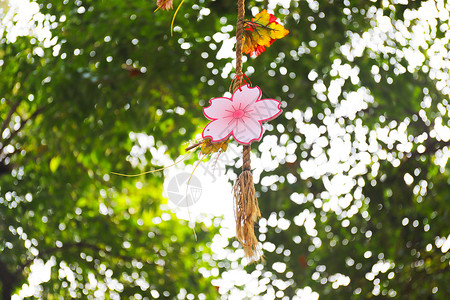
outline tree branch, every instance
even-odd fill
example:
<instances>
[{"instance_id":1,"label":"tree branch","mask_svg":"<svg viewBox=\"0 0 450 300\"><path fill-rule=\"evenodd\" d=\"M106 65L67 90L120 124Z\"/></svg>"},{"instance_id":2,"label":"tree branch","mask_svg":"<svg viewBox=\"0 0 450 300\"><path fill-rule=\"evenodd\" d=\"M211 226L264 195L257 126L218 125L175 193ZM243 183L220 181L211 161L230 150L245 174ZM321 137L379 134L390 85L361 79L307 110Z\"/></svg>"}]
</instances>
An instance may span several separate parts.
<instances>
[{"instance_id":1,"label":"tree branch","mask_svg":"<svg viewBox=\"0 0 450 300\"><path fill-rule=\"evenodd\" d=\"M0 280L2 284L2 288L1 292L2 298L3 300L7 300L11 299L11 296L13 289L15 283L17 278L15 274L14 274L10 271L5 263L1 260L0 261Z\"/></svg>"},{"instance_id":2,"label":"tree branch","mask_svg":"<svg viewBox=\"0 0 450 300\"><path fill-rule=\"evenodd\" d=\"M10 121L13 114L16 110L20 103L21 103L22 99L19 99L11 108L6 118L3 122L2 127L0 133L0 135L2 135L4 131L7 127Z\"/></svg>"},{"instance_id":3,"label":"tree branch","mask_svg":"<svg viewBox=\"0 0 450 300\"><path fill-rule=\"evenodd\" d=\"M43 107L38 108L31 116L23 121L20 126L17 130L11 133L10 137L3 141L2 140L2 145L0 149L0 152L2 152L6 145L10 145L9 144L14 137L19 133L26 124L27 123L31 120L35 118L45 110L46 106L41 106Z\"/></svg>"},{"instance_id":4,"label":"tree branch","mask_svg":"<svg viewBox=\"0 0 450 300\"><path fill-rule=\"evenodd\" d=\"M12 156L17 153L21 152L24 149L22 148L16 148L14 151L7 154L4 154L0 152L0 163L6 161L4 160Z\"/></svg>"}]
</instances>

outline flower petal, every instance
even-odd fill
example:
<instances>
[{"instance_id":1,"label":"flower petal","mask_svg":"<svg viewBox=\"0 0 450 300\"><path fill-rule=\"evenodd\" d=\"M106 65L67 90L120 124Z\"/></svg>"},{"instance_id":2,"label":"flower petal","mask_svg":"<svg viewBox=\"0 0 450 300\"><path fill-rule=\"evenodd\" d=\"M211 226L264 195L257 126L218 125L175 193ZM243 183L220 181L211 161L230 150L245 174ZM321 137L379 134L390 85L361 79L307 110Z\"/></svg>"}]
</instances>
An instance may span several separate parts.
<instances>
[{"instance_id":1,"label":"flower petal","mask_svg":"<svg viewBox=\"0 0 450 300\"><path fill-rule=\"evenodd\" d=\"M233 131L233 136L238 143L243 144L249 144L254 141L258 141L261 139L263 132L263 128L261 123L254 119L250 117L244 117L235 121L237 123Z\"/></svg>"},{"instance_id":2,"label":"flower petal","mask_svg":"<svg viewBox=\"0 0 450 300\"><path fill-rule=\"evenodd\" d=\"M229 137L236 125L236 122L232 122L233 118L230 116L231 117L227 117L215 120L207 124L202 133L202 137L205 139L206 138L210 138L212 143L222 141Z\"/></svg>"},{"instance_id":3,"label":"flower petal","mask_svg":"<svg viewBox=\"0 0 450 300\"><path fill-rule=\"evenodd\" d=\"M267 46L269 46L271 38L269 30L260 27L256 27L252 34L252 39L256 45Z\"/></svg>"},{"instance_id":4,"label":"flower petal","mask_svg":"<svg viewBox=\"0 0 450 300\"><path fill-rule=\"evenodd\" d=\"M243 109L250 105L254 104L261 96L261 90L256 86L252 88L247 84L245 84L236 90L232 96L233 106L236 109Z\"/></svg>"},{"instance_id":5,"label":"flower petal","mask_svg":"<svg viewBox=\"0 0 450 300\"><path fill-rule=\"evenodd\" d=\"M218 98L214 98L210 100L210 106L203 108L204 115L210 120L221 119L225 117L230 114L230 112L232 109L232 103L231 99L227 98L219 97Z\"/></svg>"},{"instance_id":6,"label":"flower petal","mask_svg":"<svg viewBox=\"0 0 450 300\"><path fill-rule=\"evenodd\" d=\"M271 39L280 39L287 35L289 32L288 30L284 28L281 24L275 23L273 23L268 27L272 30L268 31Z\"/></svg>"},{"instance_id":7,"label":"flower petal","mask_svg":"<svg viewBox=\"0 0 450 300\"><path fill-rule=\"evenodd\" d=\"M264 10L255 15L255 17L251 19L253 20L251 21L256 21L264 26L267 26L273 20L272 17L275 17L271 14L267 13L267 11L265 8Z\"/></svg>"},{"instance_id":8,"label":"flower petal","mask_svg":"<svg viewBox=\"0 0 450 300\"><path fill-rule=\"evenodd\" d=\"M281 102L277 100L273 99L262 99L257 101L252 105L249 108L248 112L252 118L262 122L268 121L278 116L282 111L280 107L281 106Z\"/></svg>"}]
</instances>

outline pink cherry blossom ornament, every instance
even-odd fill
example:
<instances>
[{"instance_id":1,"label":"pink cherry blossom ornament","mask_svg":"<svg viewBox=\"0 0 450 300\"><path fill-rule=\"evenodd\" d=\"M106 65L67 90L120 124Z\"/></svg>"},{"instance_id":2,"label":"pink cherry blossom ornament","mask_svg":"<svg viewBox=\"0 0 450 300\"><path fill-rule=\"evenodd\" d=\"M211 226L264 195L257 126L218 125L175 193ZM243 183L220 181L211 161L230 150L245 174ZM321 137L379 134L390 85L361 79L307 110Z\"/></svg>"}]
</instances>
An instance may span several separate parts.
<instances>
[{"instance_id":1,"label":"pink cherry blossom ornament","mask_svg":"<svg viewBox=\"0 0 450 300\"><path fill-rule=\"evenodd\" d=\"M250 87L247 83L237 89L233 94L231 98L219 97L210 100L210 106L203 108L204 115L211 121L204 129L202 135L203 138L210 138L212 143L223 141L232 135L237 142L244 145L248 145L255 141L259 141L262 137L264 129L262 123L273 119L280 115L282 111L280 108L281 102L274 99L261 99L261 91L258 86Z\"/></svg>"}]
</instances>

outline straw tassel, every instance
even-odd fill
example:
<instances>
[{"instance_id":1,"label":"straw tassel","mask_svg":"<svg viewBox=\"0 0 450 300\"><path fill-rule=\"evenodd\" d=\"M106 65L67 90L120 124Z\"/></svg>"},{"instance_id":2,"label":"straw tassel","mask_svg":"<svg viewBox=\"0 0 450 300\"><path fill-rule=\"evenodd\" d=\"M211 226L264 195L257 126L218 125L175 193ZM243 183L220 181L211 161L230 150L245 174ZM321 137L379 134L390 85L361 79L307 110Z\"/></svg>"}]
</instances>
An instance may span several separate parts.
<instances>
[{"instance_id":1,"label":"straw tassel","mask_svg":"<svg viewBox=\"0 0 450 300\"><path fill-rule=\"evenodd\" d=\"M250 145L244 145L243 152L243 170L236 181L234 187L234 205L236 224L236 236L238 240L243 246L246 257L251 261L257 261L261 256L261 250L254 231L254 224L261 215L260 212L252 175L250 168Z\"/></svg>"}]
</instances>

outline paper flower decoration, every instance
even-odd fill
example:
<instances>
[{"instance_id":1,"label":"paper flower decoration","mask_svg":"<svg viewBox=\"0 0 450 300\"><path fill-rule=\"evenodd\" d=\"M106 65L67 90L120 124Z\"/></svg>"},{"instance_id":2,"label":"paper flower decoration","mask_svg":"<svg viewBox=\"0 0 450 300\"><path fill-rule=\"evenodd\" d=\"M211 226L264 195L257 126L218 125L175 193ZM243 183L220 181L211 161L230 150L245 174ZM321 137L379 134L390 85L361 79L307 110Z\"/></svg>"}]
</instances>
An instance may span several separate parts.
<instances>
[{"instance_id":1,"label":"paper flower decoration","mask_svg":"<svg viewBox=\"0 0 450 300\"><path fill-rule=\"evenodd\" d=\"M260 54L265 51L265 47L269 47L276 39L280 39L287 35L289 31L276 21L277 19L274 15L270 14L265 10L264 10L259 13L253 18L249 21L244 21L244 39L243 52L252 56L256 57Z\"/></svg>"},{"instance_id":2,"label":"paper flower decoration","mask_svg":"<svg viewBox=\"0 0 450 300\"><path fill-rule=\"evenodd\" d=\"M232 96L231 99L223 97L210 99L210 106L203 109L204 115L211 121L204 129L202 135L204 139L209 138L212 143L220 142L225 140L232 135L237 142L241 144L247 145L254 141L258 141L262 138L263 130L262 123L271 120L280 115L282 111L280 108L281 102L274 99L261 99L261 91L259 87L251 87L247 84L237 89Z\"/></svg>"}]
</instances>

